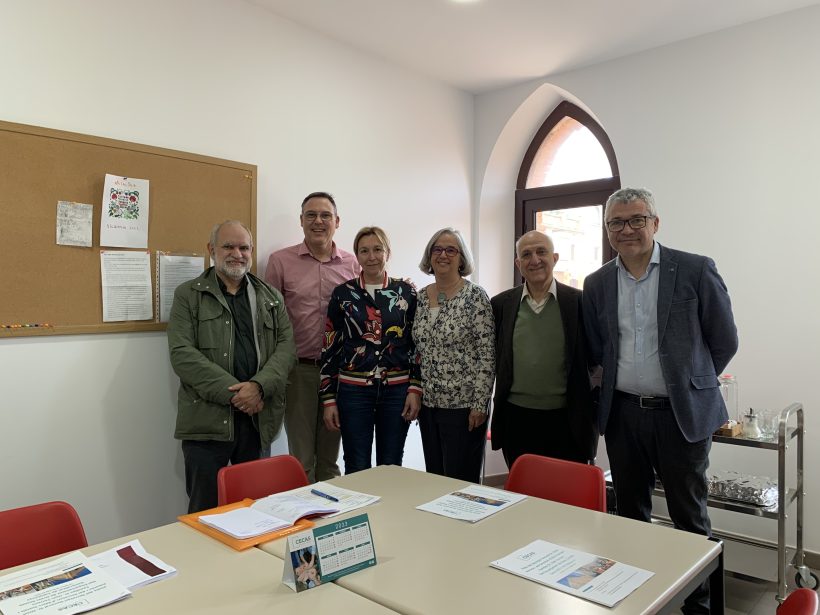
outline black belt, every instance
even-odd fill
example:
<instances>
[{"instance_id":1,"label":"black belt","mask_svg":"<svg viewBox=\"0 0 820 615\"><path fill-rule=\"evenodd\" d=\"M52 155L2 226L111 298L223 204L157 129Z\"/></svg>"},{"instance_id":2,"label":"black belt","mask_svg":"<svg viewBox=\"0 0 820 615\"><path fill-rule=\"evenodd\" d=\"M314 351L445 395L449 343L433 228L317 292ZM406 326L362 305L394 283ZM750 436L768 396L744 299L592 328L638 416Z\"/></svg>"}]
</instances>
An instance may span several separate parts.
<instances>
[{"instance_id":1,"label":"black belt","mask_svg":"<svg viewBox=\"0 0 820 615\"><path fill-rule=\"evenodd\" d=\"M299 364L311 365L317 367L321 366L321 359L304 358L300 357L299 356L298 361Z\"/></svg>"},{"instance_id":2,"label":"black belt","mask_svg":"<svg viewBox=\"0 0 820 615\"><path fill-rule=\"evenodd\" d=\"M615 394L621 398L644 409L672 409L670 398L666 397L652 396L640 396L616 390Z\"/></svg>"}]
</instances>

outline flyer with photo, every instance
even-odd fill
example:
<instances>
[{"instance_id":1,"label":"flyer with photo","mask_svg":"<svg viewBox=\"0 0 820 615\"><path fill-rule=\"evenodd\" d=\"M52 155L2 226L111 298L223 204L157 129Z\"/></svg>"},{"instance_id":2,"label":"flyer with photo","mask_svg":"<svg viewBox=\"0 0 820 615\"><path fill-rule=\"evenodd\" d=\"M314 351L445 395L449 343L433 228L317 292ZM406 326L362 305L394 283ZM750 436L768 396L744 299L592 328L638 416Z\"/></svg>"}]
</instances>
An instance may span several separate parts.
<instances>
[{"instance_id":1,"label":"flyer with photo","mask_svg":"<svg viewBox=\"0 0 820 615\"><path fill-rule=\"evenodd\" d=\"M46 564L31 567L0 577L0 611L5 615L71 615L95 609L130 596L130 592L106 573L98 569L80 552L74 552Z\"/></svg>"},{"instance_id":2,"label":"flyer with photo","mask_svg":"<svg viewBox=\"0 0 820 615\"><path fill-rule=\"evenodd\" d=\"M655 574L654 573L603 557L562 547L542 540L537 540L499 560L491 562L490 566L582 598L611 607L621 601Z\"/></svg>"},{"instance_id":3,"label":"flyer with photo","mask_svg":"<svg viewBox=\"0 0 820 615\"><path fill-rule=\"evenodd\" d=\"M524 495L493 488L477 485L466 485L465 487L424 504L417 506L417 509L452 518L473 522L483 519L526 498Z\"/></svg>"}]
</instances>

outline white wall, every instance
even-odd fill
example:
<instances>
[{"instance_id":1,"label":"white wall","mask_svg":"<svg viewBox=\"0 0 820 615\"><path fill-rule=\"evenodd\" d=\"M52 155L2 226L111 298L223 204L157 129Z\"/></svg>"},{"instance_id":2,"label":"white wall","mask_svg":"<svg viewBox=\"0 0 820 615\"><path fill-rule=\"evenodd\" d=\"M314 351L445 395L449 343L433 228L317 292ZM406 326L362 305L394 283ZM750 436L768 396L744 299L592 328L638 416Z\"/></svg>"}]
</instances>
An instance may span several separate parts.
<instances>
[{"instance_id":1,"label":"white wall","mask_svg":"<svg viewBox=\"0 0 820 615\"><path fill-rule=\"evenodd\" d=\"M381 224L391 236L395 253L390 273L427 281L415 266L430 234L442 225L455 225L470 234L473 97L364 55L284 21L251 4L232 0L143 0L138 2L11 0L0 7L0 119L150 144L258 164L258 259L260 274L272 249L299 242L298 207L304 194L321 188L337 195L342 223L336 240L348 249L357 229L366 224ZM4 394L0 423L0 509L56 498L70 500L78 509L93 542L169 522L186 508L179 443L172 439L177 382L168 363L164 333L0 339L0 389ZM421 458L414 449L407 455L416 466Z\"/></svg>"},{"instance_id":2,"label":"white wall","mask_svg":"<svg viewBox=\"0 0 820 615\"><path fill-rule=\"evenodd\" d=\"M816 187L817 145L820 140L820 84L815 73L820 61L820 8L813 7L579 70L476 98L476 186L480 186L477 236L480 241L481 281L491 292L511 285L509 257L512 250L512 191L520 161L535 131L553 108L561 90L572 93L599 120L611 138L619 162L623 185L646 185L656 192L661 222L658 240L671 246L713 256L730 290L740 335L740 351L728 369L740 380L740 407L781 408L796 400L806 406L807 440L805 475L807 485L805 543L812 551L820 551L820 527L811 521L820 517L820 453L816 446L820 393L816 385L816 350L820 337L816 308L820 301L820 269L815 240L820 221ZM712 454L712 466L775 475L775 454L716 445ZM775 539L774 523L713 510L714 526Z\"/></svg>"}]
</instances>

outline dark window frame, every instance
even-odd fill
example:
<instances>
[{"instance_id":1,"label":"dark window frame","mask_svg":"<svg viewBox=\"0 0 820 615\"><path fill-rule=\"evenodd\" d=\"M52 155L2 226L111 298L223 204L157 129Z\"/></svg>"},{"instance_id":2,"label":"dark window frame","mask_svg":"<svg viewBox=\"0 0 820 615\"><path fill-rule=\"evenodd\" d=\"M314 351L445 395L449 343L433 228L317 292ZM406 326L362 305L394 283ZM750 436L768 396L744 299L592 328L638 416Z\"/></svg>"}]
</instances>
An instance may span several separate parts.
<instances>
[{"instance_id":1,"label":"dark window frame","mask_svg":"<svg viewBox=\"0 0 820 615\"><path fill-rule=\"evenodd\" d=\"M519 171L515 195L515 218L514 225L516 241L526 232L535 228L535 217L537 212L587 206L597 204L603 204L610 195L621 187L618 165L613 146L606 132L587 112L569 101L561 101L546 119L536 133L525 154ZM566 117L570 117L586 127L596 137L607 157L612 175L611 177L532 188L526 188L526 181L537 152L553 128ZM605 228L602 221L602 264L614 258L615 254L608 242ZM517 285L523 282L519 272L514 268L514 278Z\"/></svg>"}]
</instances>

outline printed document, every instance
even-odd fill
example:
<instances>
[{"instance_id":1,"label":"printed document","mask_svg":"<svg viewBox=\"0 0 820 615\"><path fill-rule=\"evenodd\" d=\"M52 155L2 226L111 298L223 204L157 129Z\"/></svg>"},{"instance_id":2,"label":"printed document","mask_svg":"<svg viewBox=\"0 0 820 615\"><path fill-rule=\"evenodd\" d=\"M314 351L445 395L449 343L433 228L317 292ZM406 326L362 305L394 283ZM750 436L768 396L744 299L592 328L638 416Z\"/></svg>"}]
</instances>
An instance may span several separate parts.
<instances>
[{"instance_id":1,"label":"printed document","mask_svg":"<svg viewBox=\"0 0 820 615\"><path fill-rule=\"evenodd\" d=\"M139 540L134 540L93 556L89 559L98 569L103 571L130 590L167 578L176 574L176 569L146 551Z\"/></svg>"},{"instance_id":2,"label":"printed document","mask_svg":"<svg viewBox=\"0 0 820 615\"><path fill-rule=\"evenodd\" d=\"M31 567L0 577L0 611L5 615L71 615L92 610L131 596L129 591L103 571L97 569L80 551L63 556L49 563Z\"/></svg>"},{"instance_id":3,"label":"printed document","mask_svg":"<svg viewBox=\"0 0 820 615\"><path fill-rule=\"evenodd\" d=\"M464 520L470 522L477 522L526 498L525 495L478 485L468 485L463 488L438 498L428 503L418 506L417 509L456 519Z\"/></svg>"},{"instance_id":4,"label":"printed document","mask_svg":"<svg viewBox=\"0 0 820 615\"><path fill-rule=\"evenodd\" d=\"M132 320L150 320L153 316L152 299L151 292L152 284L150 270L150 254L142 251L108 251L102 250L101 255L103 322L112 322Z\"/></svg>"},{"instance_id":5,"label":"printed document","mask_svg":"<svg viewBox=\"0 0 820 615\"><path fill-rule=\"evenodd\" d=\"M611 607L621 601L655 574L654 573L599 556L566 548L541 540L537 540L497 561L490 562L490 566L582 598Z\"/></svg>"},{"instance_id":6,"label":"printed document","mask_svg":"<svg viewBox=\"0 0 820 615\"><path fill-rule=\"evenodd\" d=\"M176 288L182 283L198 277L204 270L204 260L202 256L179 256L157 252L157 259L159 270L158 278L160 322L168 322L170 318L170 313Z\"/></svg>"}]
</instances>

